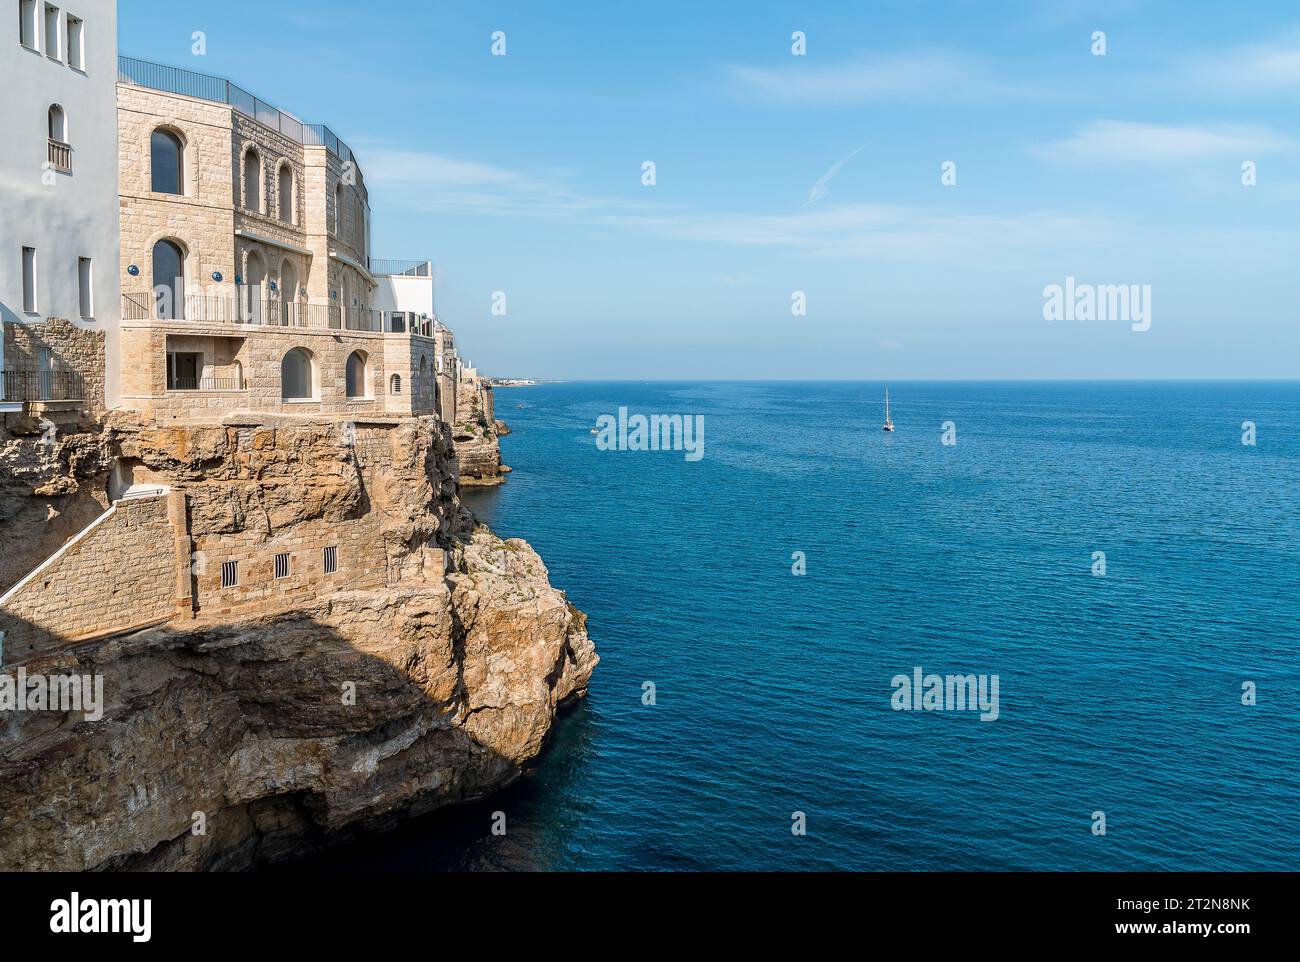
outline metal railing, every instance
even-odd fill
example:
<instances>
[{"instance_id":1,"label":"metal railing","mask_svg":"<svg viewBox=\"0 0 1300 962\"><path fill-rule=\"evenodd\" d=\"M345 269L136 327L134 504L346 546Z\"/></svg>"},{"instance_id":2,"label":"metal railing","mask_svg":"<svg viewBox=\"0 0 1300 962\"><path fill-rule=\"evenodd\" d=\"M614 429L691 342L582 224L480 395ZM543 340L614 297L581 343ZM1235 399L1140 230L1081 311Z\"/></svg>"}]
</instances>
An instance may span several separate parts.
<instances>
[{"instance_id":1,"label":"metal railing","mask_svg":"<svg viewBox=\"0 0 1300 962\"><path fill-rule=\"evenodd\" d=\"M69 144L51 138L48 139L47 156L49 163L53 169L62 172L71 172L71 159L72 149Z\"/></svg>"},{"instance_id":2,"label":"metal railing","mask_svg":"<svg viewBox=\"0 0 1300 962\"><path fill-rule=\"evenodd\" d=\"M248 389L246 380L242 378L228 377L205 377L189 378L173 376L168 376L167 390L172 391L244 391Z\"/></svg>"},{"instance_id":3,"label":"metal railing","mask_svg":"<svg viewBox=\"0 0 1300 962\"><path fill-rule=\"evenodd\" d=\"M11 368L3 370L3 400L28 402L45 401L85 401L85 392L83 376L73 371L47 371Z\"/></svg>"},{"instance_id":4,"label":"metal railing","mask_svg":"<svg viewBox=\"0 0 1300 962\"><path fill-rule=\"evenodd\" d=\"M180 304L174 304L170 297L127 292L122 295L122 320L156 319L206 323L374 332L383 332L383 312L366 308L284 301L277 299L254 299L247 294L248 288L240 288L240 295L231 297L196 295L183 295Z\"/></svg>"},{"instance_id":5,"label":"metal railing","mask_svg":"<svg viewBox=\"0 0 1300 962\"><path fill-rule=\"evenodd\" d=\"M428 261L382 259L370 258L369 263L369 270L372 275L432 277L432 264Z\"/></svg>"},{"instance_id":6,"label":"metal railing","mask_svg":"<svg viewBox=\"0 0 1300 962\"><path fill-rule=\"evenodd\" d=\"M352 151L324 125L307 125L223 78L119 55L118 60L118 82L220 103L227 104L240 113L287 137L294 142L309 146L324 146L342 161L356 163Z\"/></svg>"}]
</instances>

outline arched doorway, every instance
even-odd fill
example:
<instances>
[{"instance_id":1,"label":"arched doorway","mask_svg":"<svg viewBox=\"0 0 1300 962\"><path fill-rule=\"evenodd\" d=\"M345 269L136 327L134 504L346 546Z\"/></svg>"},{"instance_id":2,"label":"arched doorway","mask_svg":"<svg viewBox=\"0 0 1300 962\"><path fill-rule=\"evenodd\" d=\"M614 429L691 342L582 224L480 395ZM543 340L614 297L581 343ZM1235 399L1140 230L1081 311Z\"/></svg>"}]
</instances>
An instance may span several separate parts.
<instances>
[{"instance_id":1,"label":"arched doorway","mask_svg":"<svg viewBox=\"0 0 1300 962\"><path fill-rule=\"evenodd\" d=\"M251 251L248 256L244 282L245 296L247 300L247 315L250 323L259 324L263 321L262 305L266 275L265 262L258 251Z\"/></svg>"},{"instance_id":2,"label":"arched doorway","mask_svg":"<svg viewBox=\"0 0 1300 962\"><path fill-rule=\"evenodd\" d=\"M283 400L310 400L315 398L315 376L314 361L312 353L303 348L294 348L287 353L282 361L281 380Z\"/></svg>"},{"instance_id":3,"label":"arched doorway","mask_svg":"<svg viewBox=\"0 0 1300 962\"><path fill-rule=\"evenodd\" d=\"M179 245L169 240L160 240L154 245L152 257L153 288L155 296L157 317L167 319L184 318L184 254Z\"/></svg>"},{"instance_id":4,"label":"arched doorway","mask_svg":"<svg viewBox=\"0 0 1300 962\"><path fill-rule=\"evenodd\" d=\"M286 258L282 263L280 273L280 292L282 323L287 326L297 323L296 309L298 282L296 271L292 262Z\"/></svg>"}]
</instances>

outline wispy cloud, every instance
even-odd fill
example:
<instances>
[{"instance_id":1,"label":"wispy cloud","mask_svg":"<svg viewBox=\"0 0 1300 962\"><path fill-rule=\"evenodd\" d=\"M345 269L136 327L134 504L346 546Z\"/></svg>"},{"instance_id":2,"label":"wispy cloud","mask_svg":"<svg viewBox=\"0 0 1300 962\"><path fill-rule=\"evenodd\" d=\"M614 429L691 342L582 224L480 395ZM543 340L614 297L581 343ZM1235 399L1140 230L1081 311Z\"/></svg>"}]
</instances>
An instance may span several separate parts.
<instances>
[{"instance_id":1,"label":"wispy cloud","mask_svg":"<svg viewBox=\"0 0 1300 962\"><path fill-rule=\"evenodd\" d=\"M977 265L1008 268L1056 244L1075 246L1092 243L1103 247L1120 227L1111 217L1079 216L1050 211L1000 215L956 213L939 208L875 204L853 204L780 214L762 215L684 212L678 216L634 215L610 218L610 222L680 241L777 248L812 258Z\"/></svg>"},{"instance_id":2,"label":"wispy cloud","mask_svg":"<svg viewBox=\"0 0 1300 962\"><path fill-rule=\"evenodd\" d=\"M372 144L359 151L368 185L382 194L390 193L400 195L403 205L423 211L485 215L532 215L596 210L605 206L600 200L571 187L558 175L532 175L496 165L455 158L430 152L403 149L381 144Z\"/></svg>"},{"instance_id":3,"label":"wispy cloud","mask_svg":"<svg viewBox=\"0 0 1300 962\"><path fill-rule=\"evenodd\" d=\"M1110 120L1098 120L1085 125L1069 137L1033 148L1034 153L1048 160L1069 163L1163 163L1182 160L1226 157L1243 159L1291 148L1295 141L1265 128L1239 125L1181 126Z\"/></svg>"},{"instance_id":4,"label":"wispy cloud","mask_svg":"<svg viewBox=\"0 0 1300 962\"><path fill-rule=\"evenodd\" d=\"M807 204L811 204L829 195L829 183L836 176L846 163L864 149L866 145L861 145L832 165L821 178L816 181L810 190Z\"/></svg>"},{"instance_id":5,"label":"wispy cloud","mask_svg":"<svg viewBox=\"0 0 1300 962\"><path fill-rule=\"evenodd\" d=\"M833 106L879 101L929 101L964 102L981 99L996 99L1023 95L1023 89L999 79L984 62L969 55L947 50L926 50L895 54L878 54L818 67L796 57L790 65L774 68L730 64L726 69L736 94L754 97L779 106Z\"/></svg>"},{"instance_id":6,"label":"wispy cloud","mask_svg":"<svg viewBox=\"0 0 1300 962\"><path fill-rule=\"evenodd\" d=\"M1262 43L1237 46L1220 53L1208 51L1191 58L1193 62L1174 72L1180 80L1219 94L1280 93L1300 94L1300 29L1292 28L1282 32L1278 38Z\"/></svg>"}]
</instances>

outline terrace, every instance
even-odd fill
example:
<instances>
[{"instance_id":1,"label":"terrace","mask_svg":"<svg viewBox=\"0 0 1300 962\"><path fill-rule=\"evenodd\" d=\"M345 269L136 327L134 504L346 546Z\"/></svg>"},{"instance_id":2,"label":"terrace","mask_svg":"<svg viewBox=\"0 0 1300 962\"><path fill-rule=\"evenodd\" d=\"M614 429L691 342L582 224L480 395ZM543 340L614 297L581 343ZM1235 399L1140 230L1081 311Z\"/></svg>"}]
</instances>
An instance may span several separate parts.
<instances>
[{"instance_id":1,"label":"terrace","mask_svg":"<svg viewBox=\"0 0 1300 962\"><path fill-rule=\"evenodd\" d=\"M360 184L362 175L351 149L323 124L308 124L258 98L223 78L124 56L118 56L118 82L227 105L239 113L303 146L321 146L344 163L351 163Z\"/></svg>"}]
</instances>

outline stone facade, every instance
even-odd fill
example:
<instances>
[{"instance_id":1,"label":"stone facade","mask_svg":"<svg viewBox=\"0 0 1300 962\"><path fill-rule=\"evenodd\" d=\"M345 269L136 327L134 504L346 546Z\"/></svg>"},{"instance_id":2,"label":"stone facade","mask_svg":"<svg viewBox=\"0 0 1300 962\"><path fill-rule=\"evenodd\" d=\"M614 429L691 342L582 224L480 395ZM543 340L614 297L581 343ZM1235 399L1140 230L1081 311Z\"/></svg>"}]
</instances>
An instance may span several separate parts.
<instances>
[{"instance_id":1,"label":"stone facade","mask_svg":"<svg viewBox=\"0 0 1300 962\"><path fill-rule=\"evenodd\" d=\"M386 333L386 319L372 308L375 282L369 271L369 205L363 177L346 145L313 146L251 118L228 105L124 83L119 88L123 263L137 268L125 285L121 340L122 406L171 419L250 411L352 417L378 413L415 414L438 410L437 341L408 332ZM150 143L156 130L179 139L183 157L182 195L152 191ZM154 255L161 241L173 243L183 255L183 281L170 306L160 312L155 304ZM285 397L281 364L294 348L311 354L314 382L309 398ZM347 357L358 351L365 357L364 390L348 396Z\"/></svg>"},{"instance_id":2,"label":"stone facade","mask_svg":"<svg viewBox=\"0 0 1300 962\"><path fill-rule=\"evenodd\" d=\"M171 619L177 613L178 557L174 549L174 525L184 517L175 499L160 496L120 501L0 599L0 631L4 631L4 663L20 662L36 652L78 641L155 624Z\"/></svg>"},{"instance_id":3,"label":"stone facade","mask_svg":"<svg viewBox=\"0 0 1300 962\"><path fill-rule=\"evenodd\" d=\"M53 393L76 393L82 396L68 399L83 402L80 406L94 415L102 415L105 410L106 336L104 331L80 326L61 318L52 318L44 322L3 325L5 369L27 377L45 369L55 376L73 375L80 390Z\"/></svg>"}]
</instances>

